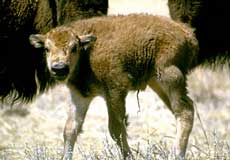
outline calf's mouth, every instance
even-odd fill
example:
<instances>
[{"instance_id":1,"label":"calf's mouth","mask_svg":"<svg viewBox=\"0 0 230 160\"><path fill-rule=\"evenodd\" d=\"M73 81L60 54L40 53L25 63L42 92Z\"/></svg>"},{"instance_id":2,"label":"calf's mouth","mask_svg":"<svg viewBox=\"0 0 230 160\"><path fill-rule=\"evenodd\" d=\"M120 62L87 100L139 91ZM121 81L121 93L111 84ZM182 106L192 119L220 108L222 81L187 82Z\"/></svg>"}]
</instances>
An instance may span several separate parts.
<instances>
[{"instance_id":1,"label":"calf's mouth","mask_svg":"<svg viewBox=\"0 0 230 160\"><path fill-rule=\"evenodd\" d=\"M65 80L67 77L69 73L69 66L66 64L62 62L58 62L60 63L53 63L51 66L51 73L55 79L60 80Z\"/></svg>"}]
</instances>

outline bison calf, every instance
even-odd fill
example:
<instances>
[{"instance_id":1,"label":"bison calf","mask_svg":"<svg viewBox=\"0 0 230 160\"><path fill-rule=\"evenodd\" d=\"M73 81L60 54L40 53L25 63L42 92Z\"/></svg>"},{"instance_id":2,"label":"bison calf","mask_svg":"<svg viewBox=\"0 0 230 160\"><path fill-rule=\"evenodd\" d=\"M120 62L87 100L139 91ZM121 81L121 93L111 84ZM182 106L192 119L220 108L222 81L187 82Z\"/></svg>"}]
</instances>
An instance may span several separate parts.
<instances>
[{"instance_id":1,"label":"bison calf","mask_svg":"<svg viewBox=\"0 0 230 160\"><path fill-rule=\"evenodd\" d=\"M64 154L63 159L71 159L74 146L77 137L82 127L90 102L94 97L99 95L105 98L107 105L109 117L109 130L112 137L118 144L125 159L132 156L127 140L125 98L128 91L144 89L148 85L156 92L175 116L177 130L175 142L175 154L179 157L184 157L190 133L192 129L194 112L192 100L187 96L186 83L186 75L196 62L196 58L198 50L198 43L191 29L182 24L174 22L164 17L145 15L134 15L93 18L86 20L81 20L53 29L44 35L38 34L30 36L30 42L36 48L43 48L47 58L47 63L50 74L58 81L65 82L71 91L73 102L76 106L71 106L64 132Z\"/></svg>"}]
</instances>

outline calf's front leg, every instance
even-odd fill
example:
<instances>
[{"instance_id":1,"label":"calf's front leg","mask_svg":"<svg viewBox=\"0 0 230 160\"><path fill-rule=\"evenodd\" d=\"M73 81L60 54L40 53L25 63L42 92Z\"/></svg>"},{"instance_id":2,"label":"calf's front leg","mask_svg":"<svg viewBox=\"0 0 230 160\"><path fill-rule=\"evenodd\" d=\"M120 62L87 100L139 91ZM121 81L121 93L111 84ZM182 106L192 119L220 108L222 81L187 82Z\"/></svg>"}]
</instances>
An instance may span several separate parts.
<instances>
[{"instance_id":1,"label":"calf's front leg","mask_svg":"<svg viewBox=\"0 0 230 160\"><path fill-rule=\"evenodd\" d=\"M65 128L64 131L64 149L63 160L72 160L73 153L74 149L75 142L79 133L80 133L89 105L92 99L92 97L85 97L80 94L74 87L70 86L69 87L71 92L71 96L73 104L74 105L71 104L69 109L68 118L66 122Z\"/></svg>"},{"instance_id":2,"label":"calf's front leg","mask_svg":"<svg viewBox=\"0 0 230 160\"><path fill-rule=\"evenodd\" d=\"M106 99L108 109L109 121L109 129L111 136L116 142L120 148L122 154L125 160L126 159L132 159L132 154L129 146L127 140L127 134L126 130L127 120L125 105L125 102L126 92L122 92L118 90L114 89L107 92Z\"/></svg>"}]
</instances>

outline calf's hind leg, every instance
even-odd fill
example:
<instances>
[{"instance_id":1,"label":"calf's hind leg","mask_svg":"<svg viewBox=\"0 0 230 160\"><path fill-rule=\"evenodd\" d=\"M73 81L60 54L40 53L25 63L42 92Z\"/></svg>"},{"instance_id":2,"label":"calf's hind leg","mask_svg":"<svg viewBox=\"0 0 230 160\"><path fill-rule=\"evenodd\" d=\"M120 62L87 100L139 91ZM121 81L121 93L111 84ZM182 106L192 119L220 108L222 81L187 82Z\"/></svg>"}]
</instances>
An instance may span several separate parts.
<instances>
[{"instance_id":1,"label":"calf's hind leg","mask_svg":"<svg viewBox=\"0 0 230 160\"><path fill-rule=\"evenodd\" d=\"M109 121L109 129L111 136L116 142L120 148L122 154L125 160L126 159L131 159L132 155L128 144L127 139L126 125L127 121L125 105L125 98L127 94L126 92L122 92L116 89L111 89L113 90L108 91L106 95L106 101L108 109Z\"/></svg>"},{"instance_id":2,"label":"calf's hind leg","mask_svg":"<svg viewBox=\"0 0 230 160\"><path fill-rule=\"evenodd\" d=\"M92 99L92 97L84 97L73 87L69 86L69 87L71 90L71 95L74 106L71 103L68 115L68 119L67 119L64 131L64 154L62 159L65 160L72 160L72 157L74 149L74 145L78 135L80 133L85 117L87 111L90 103Z\"/></svg>"},{"instance_id":3,"label":"calf's hind leg","mask_svg":"<svg viewBox=\"0 0 230 160\"><path fill-rule=\"evenodd\" d=\"M193 126L194 112L193 103L191 99L187 96L186 83L186 79L185 77L180 70L180 69L175 66L170 66L160 71L158 78L149 82L149 86L154 90L165 103L166 105L171 111L174 115L176 119L176 136L174 144L174 153L178 159L184 159L188 141L189 140L189 136Z\"/></svg>"}]
</instances>

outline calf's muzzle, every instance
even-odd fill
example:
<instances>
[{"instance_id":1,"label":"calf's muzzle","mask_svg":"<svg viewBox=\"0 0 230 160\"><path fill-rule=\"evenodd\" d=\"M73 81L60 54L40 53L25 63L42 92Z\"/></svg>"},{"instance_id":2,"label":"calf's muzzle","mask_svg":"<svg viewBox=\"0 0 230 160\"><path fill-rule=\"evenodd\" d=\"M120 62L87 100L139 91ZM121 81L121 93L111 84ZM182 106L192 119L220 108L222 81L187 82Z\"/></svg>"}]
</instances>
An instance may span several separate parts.
<instances>
[{"instance_id":1,"label":"calf's muzzle","mask_svg":"<svg viewBox=\"0 0 230 160\"><path fill-rule=\"evenodd\" d=\"M51 66L51 70L55 77L56 78L60 80L65 79L69 73L69 66L66 64L62 62L58 62L60 63L53 63Z\"/></svg>"}]
</instances>

